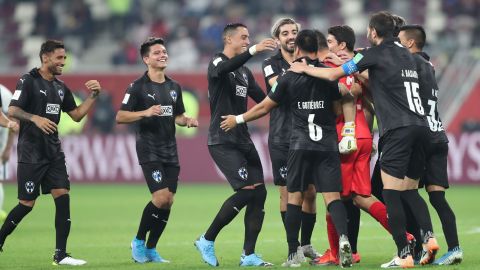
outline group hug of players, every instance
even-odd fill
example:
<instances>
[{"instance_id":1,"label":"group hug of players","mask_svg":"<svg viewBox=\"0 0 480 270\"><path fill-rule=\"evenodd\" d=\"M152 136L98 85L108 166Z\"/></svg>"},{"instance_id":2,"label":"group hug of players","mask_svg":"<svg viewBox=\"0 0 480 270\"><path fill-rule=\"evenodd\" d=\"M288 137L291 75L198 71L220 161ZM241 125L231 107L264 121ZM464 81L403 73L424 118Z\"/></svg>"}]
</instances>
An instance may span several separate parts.
<instances>
[{"instance_id":1,"label":"group hug of players","mask_svg":"<svg viewBox=\"0 0 480 270\"><path fill-rule=\"evenodd\" d=\"M370 213L392 236L399 252L391 261L383 264L382 268L413 267L415 262L422 264L453 264L462 262L463 253L459 246L454 214L444 196L448 183L446 168L448 143L436 107L438 90L432 66L422 49L426 40L425 31L418 25L406 25L402 18L386 12L379 12L371 16L367 33L372 48L354 50L355 34L349 26L334 26L329 29L327 38L318 31L302 30L294 20L289 18L279 19L272 28L272 37L250 47L248 28L240 23L226 25L223 32L224 50L213 57L208 68L208 90L211 118L208 134L208 149L215 163L228 180L234 192L223 204L209 227L194 243L203 260L211 266L219 266L214 247L216 236L244 209L245 240L240 257L240 266L272 266L255 253L255 247L264 219L264 206L267 194L261 162L245 123L270 113L269 147L275 183L280 190L280 211L287 237L288 255L282 266L299 268L309 257L311 265L337 265L349 267L361 260L357 249L360 209ZM56 248L52 263L56 265L84 265L86 261L72 257L66 250L70 227L69 179L57 130L61 111L67 112L72 119L80 121L91 108L102 89L98 81L90 80L85 85L92 94L78 107L68 87L55 77L62 74L66 57L64 44L59 41L47 40L40 49L41 67L33 69L19 80L8 109L8 118L1 113L0 125L19 131L17 180L19 203L9 213L0 229L0 252L9 236L32 209L40 193L51 194L55 202ZM197 127L198 121L185 115L180 85L164 74L168 63L168 55L164 39L150 38L140 46L140 55L148 70L128 87L115 121L120 124L135 123L137 156L152 196L143 210L137 233L131 243L133 261L140 263L168 263L155 248L167 224L176 191L180 169L175 136L175 125ZM321 193L325 203L329 248L322 256L311 246L311 238L316 220L316 193ZM419 181L428 190L430 201L439 214L449 250L440 259L434 260L439 247L434 236L427 205L418 192ZM251 72L244 64L256 53L275 50L279 52L265 60L262 67L267 87L267 96L256 82ZM372 128L374 114L378 121L380 136L378 145L379 159L371 182L369 167L373 149ZM248 96L258 104L247 111Z\"/></svg>"},{"instance_id":2,"label":"group hug of players","mask_svg":"<svg viewBox=\"0 0 480 270\"><path fill-rule=\"evenodd\" d=\"M448 186L447 168L448 141L437 111L438 88L433 67L423 50L426 40L425 30L419 25L406 25L403 18L386 12L379 12L371 16L367 33L372 48L354 50L355 34L350 26L334 26L328 29L328 37L315 30L300 30L298 24L291 18L280 19L272 28L272 39L267 39L249 48L248 29L242 24L227 25L224 32L224 51L214 56L209 66L208 75L211 116L208 146L213 159L236 192L223 205L211 226L195 243L204 261L213 266L219 266L214 249L214 242L219 230L233 219L240 209L247 205L245 217L245 242L239 265L272 265L256 255L250 240L258 235L263 213L254 214L257 205L263 206L265 195L260 161L248 134L246 123L270 113L269 147L275 183L280 189L280 210L287 236L288 256L282 267L298 267L310 257L310 265L339 265L346 268L361 261L356 247L359 228L360 208L370 214L392 236L397 247L397 255L381 268L410 268L417 264L453 264L462 262L463 253L459 246L454 214L446 200L444 191ZM311 237L316 218L316 193L322 193L327 211L326 215L329 249L321 256L311 245ZM440 216L449 251L435 261L436 253L440 248L435 238L427 205L418 192L419 185L427 187L430 201ZM267 89L267 97L263 95L248 69L242 65L258 52L275 49L279 45L278 53L264 61L262 67ZM379 157L371 182L369 166L373 148L372 134L373 114L377 117L380 135L378 146ZM246 99L248 95L259 104L247 111Z\"/></svg>"}]
</instances>

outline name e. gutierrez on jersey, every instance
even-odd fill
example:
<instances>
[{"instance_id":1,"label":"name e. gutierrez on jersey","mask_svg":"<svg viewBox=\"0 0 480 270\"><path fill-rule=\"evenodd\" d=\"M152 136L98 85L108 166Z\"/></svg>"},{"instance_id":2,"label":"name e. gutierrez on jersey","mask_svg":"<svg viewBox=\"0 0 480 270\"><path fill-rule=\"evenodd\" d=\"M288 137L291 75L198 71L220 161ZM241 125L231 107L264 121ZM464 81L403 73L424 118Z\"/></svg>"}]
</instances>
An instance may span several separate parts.
<instances>
[{"instance_id":1,"label":"name e. gutierrez on jersey","mask_svg":"<svg viewBox=\"0 0 480 270\"><path fill-rule=\"evenodd\" d=\"M316 101L310 100L312 101L297 102L298 108L299 109L304 109L308 110L317 109L323 109L324 107L324 101L322 100Z\"/></svg>"}]
</instances>

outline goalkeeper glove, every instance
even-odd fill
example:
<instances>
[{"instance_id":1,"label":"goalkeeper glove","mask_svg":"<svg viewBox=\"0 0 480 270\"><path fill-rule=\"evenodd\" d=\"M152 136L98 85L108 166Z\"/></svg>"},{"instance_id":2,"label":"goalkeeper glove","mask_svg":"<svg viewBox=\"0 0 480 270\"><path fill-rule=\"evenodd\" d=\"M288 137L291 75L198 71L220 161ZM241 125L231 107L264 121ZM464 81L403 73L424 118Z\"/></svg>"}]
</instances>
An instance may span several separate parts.
<instances>
[{"instance_id":1,"label":"goalkeeper glove","mask_svg":"<svg viewBox=\"0 0 480 270\"><path fill-rule=\"evenodd\" d=\"M342 129L342 130L341 134L342 138L338 145L339 147L339 152L342 154L348 154L357 150L357 147L355 135L355 123L353 122L346 122Z\"/></svg>"}]
</instances>

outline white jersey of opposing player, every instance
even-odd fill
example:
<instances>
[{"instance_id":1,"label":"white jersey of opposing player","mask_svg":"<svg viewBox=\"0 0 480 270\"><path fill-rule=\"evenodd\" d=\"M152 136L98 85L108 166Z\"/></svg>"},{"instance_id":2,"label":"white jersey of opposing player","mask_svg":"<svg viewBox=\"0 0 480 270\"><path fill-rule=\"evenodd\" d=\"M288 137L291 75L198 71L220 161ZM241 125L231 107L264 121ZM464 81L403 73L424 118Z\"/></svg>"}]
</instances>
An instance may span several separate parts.
<instances>
[{"instance_id":1,"label":"white jersey of opposing player","mask_svg":"<svg viewBox=\"0 0 480 270\"><path fill-rule=\"evenodd\" d=\"M9 105L12 97L12 95L11 91L4 86L0 84L0 91L2 104L1 105L3 112L3 113L7 114L8 108ZM0 155L2 154L6 145L8 136L8 129L4 128L5 127L0 127ZM6 168L8 167L6 163L2 163L1 165L0 163L0 181L5 180L9 178L9 170Z\"/></svg>"}]
</instances>

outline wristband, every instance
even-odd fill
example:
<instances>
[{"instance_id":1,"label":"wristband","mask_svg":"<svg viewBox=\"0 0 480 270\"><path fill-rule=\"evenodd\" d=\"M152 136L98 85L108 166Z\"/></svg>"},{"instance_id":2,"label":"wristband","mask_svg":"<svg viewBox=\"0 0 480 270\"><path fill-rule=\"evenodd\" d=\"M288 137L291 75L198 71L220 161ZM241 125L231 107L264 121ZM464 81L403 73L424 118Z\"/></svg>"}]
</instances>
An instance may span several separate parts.
<instances>
[{"instance_id":1,"label":"wristband","mask_svg":"<svg viewBox=\"0 0 480 270\"><path fill-rule=\"evenodd\" d=\"M257 45L254 45L249 48L249 52L252 56L256 54L257 53L256 46Z\"/></svg>"},{"instance_id":2,"label":"wristband","mask_svg":"<svg viewBox=\"0 0 480 270\"><path fill-rule=\"evenodd\" d=\"M240 115L235 116L236 122L237 124L241 124L245 123L245 121L243 115L244 114L240 114Z\"/></svg>"}]
</instances>

